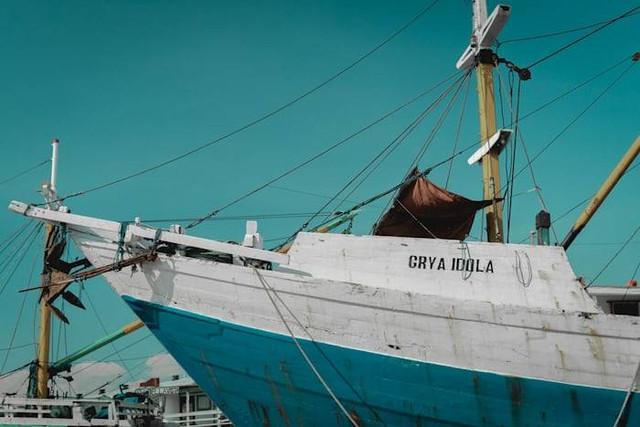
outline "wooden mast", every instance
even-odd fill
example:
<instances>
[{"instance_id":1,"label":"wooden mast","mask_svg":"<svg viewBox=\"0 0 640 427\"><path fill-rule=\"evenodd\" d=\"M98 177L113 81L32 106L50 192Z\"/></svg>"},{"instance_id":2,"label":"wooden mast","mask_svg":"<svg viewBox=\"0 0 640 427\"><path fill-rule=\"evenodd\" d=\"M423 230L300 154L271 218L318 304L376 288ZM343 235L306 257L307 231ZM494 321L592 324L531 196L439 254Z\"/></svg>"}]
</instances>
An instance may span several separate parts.
<instances>
[{"instance_id":1,"label":"wooden mast","mask_svg":"<svg viewBox=\"0 0 640 427\"><path fill-rule=\"evenodd\" d=\"M40 313L39 336L37 375L37 385L36 398L48 398L48 385L49 375L48 370L50 349L51 315L51 310L47 303L51 279L51 270L46 264L46 260L53 244L54 227L47 223L45 226L45 244L44 255L45 265L41 277L41 283L42 289L40 299ZM44 185L48 185L47 181Z\"/></svg>"},{"instance_id":2,"label":"wooden mast","mask_svg":"<svg viewBox=\"0 0 640 427\"><path fill-rule=\"evenodd\" d=\"M589 204L577 219L569 232L561 244L566 251L574 240L595 214L598 209L618 182L627 171L629 167L640 153L640 136L638 136L602 185Z\"/></svg>"},{"instance_id":3,"label":"wooden mast","mask_svg":"<svg viewBox=\"0 0 640 427\"><path fill-rule=\"evenodd\" d=\"M486 0L473 0L473 33L469 45L457 63L457 69L469 69L474 67L476 71L480 126L480 139L481 147L486 146L491 138L497 134L493 73L496 63L496 57L491 48L510 15L510 5L498 5L488 18L487 13ZM494 200L485 210L487 236L489 242L503 242L503 212L501 198L501 186L499 154L504 144L494 144L481 158L483 177L483 195L485 200Z\"/></svg>"},{"instance_id":4,"label":"wooden mast","mask_svg":"<svg viewBox=\"0 0 640 427\"><path fill-rule=\"evenodd\" d=\"M476 71L480 126L480 137L481 145L485 144L497 131L495 103L493 75L494 67L494 58L491 48L478 45L478 52L476 56ZM491 150L482 158L483 186L483 195L485 200L493 200L494 202L485 208L486 229L488 241L493 242L503 242L503 214L501 201L497 201L501 196L500 163L498 150ZM480 44L479 38L487 21L487 11L486 0L474 0L474 18L473 22L476 44Z\"/></svg>"},{"instance_id":5,"label":"wooden mast","mask_svg":"<svg viewBox=\"0 0 640 427\"><path fill-rule=\"evenodd\" d=\"M55 227L50 223L45 223L45 238L43 270L41 277L41 283L42 289L40 297L40 321L37 369L37 381L36 398L47 398L49 394L48 388L49 372L49 362L51 335L51 310L48 304L48 296L50 288L52 270L47 264L47 260L51 250L55 242ZM51 180L43 182L43 193L48 204L55 204L56 194L57 166L59 140L55 139L52 142L52 157Z\"/></svg>"},{"instance_id":6,"label":"wooden mast","mask_svg":"<svg viewBox=\"0 0 640 427\"><path fill-rule=\"evenodd\" d=\"M491 150L482 160L484 199L495 201L485 208L485 212L488 241L493 242L503 242L503 215L502 202L498 200L501 196L500 163L498 150ZM490 57L487 62L479 62L476 67L478 100L479 104L480 135L483 146L497 131L494 95L493 74L494 63Z\"/></svg>"}]
</instances>

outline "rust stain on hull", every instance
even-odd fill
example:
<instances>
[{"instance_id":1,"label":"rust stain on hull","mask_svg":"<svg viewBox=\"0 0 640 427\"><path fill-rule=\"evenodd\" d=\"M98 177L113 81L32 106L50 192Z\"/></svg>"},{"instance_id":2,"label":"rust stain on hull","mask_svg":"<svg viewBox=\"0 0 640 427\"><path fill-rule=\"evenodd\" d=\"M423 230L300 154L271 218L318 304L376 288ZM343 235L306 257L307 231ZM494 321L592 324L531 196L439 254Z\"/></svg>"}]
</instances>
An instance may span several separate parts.
<instances>
[{"instance_id":1,"label":"rust stain on hull","mask_svg":"<svg viewBox=\"0 0 640 427\"><path fill-rule=\"evenodd\" d=\"M524 403L524 394L522 386L522 380L519 378L515 378L507 378L507 385L511 403L511 414L514 425L520 425L520 410Z\"/></svg>"},{"instance_id":2,"label":"rust stain on hull","mask_svg":"<svg viewBox=\"0 0 640 427\"><path fill-rule=\"evenodd\" d=\"M262 421L262 427L270 427L270 422L269 415L267 407L259 403L255 402L251 400L248 400L248 404L250 412L255 421Z\"/></svg>"},{"instance_id":3,"label":"rust stain on hull","mask_svg":"<svg viewBox=\"0 0 640 427\"><path fill-rule=\"evenodd\" d=\"M287 414L282 403L282 400L277 389L277 387L270 374L269 369L267 363L264 366L265 377L267 380L270 388L274 397L278 411L286 426L290 426L291 425Z\"/></svg>"}]
</instances>

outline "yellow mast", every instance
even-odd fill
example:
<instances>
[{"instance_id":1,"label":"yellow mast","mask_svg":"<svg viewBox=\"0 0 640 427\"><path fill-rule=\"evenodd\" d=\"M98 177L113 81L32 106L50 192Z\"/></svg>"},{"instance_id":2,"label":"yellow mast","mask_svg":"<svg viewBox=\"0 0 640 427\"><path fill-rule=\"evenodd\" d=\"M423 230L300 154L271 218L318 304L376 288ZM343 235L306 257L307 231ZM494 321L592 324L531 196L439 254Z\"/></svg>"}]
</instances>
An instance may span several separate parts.
<instances>
[{"instance_id":1,"label":"yellow mast","mask_svg":"<svg viewBox=\"0 0 640 427\"><path fill-rule=\"evenodd\" d=\"M494 200L493 204L486 207L485 212L487 236L489 242L503 242L503 215L502 202L497 200L501 197L500 163L498 149L492 149L482 158L483 184L483 194L485 200ZM485 144L497 131L493 77L494 64L492 56L481 51L476 69L480 125L480 135L481 145ZM487 62L480 62L486 57Z\"/></svg>"},{"instance_id":2,"label":"yellow mast","mask_svg":"<svg viewBox=\"0 0 640 427\"><path fill-rule=\"evenodd\" d=\"M565 250L567 249L593 216L615 186L628 169L631 164L640 153L640 136L638 136L602 185L589 204L577 219L569 232L561 244Z\"/></svg>"},{"instance_id":3,"label":"yellow mast","mask_svg":"<svg viewBox=\"0 0 640 427\"><path fill-rule=\"evenodd\" d=\"M49 364L51 321L51 310L47 303L51 280L51 270L46 264L46 260L53 245L54 229L53 225L46 223L45 229L44 268L41 277L41 283L42 289L40 297L40 318L39 341L38 354L37 377L37 385L36 398L48 398L48 387L49 373L48 368ZM49 183L45 182L44 186L48 187Z\"/></svg>"},{"instance_id":4,"label":"yellow mast","mask_svg":"<svg viewBox=\"0 0 640 427\"><path fill-rule=\"evenodd\" d=\"M55 227L49 223L45 223L45 229L44 264L41 279L42 290L40 296L40 322L38 356L36 398L48 398L49 362L51 335L51 309L48 304L52 272L51 268L47 265L47 260L52 249L55 243ZM59 141L56 139L52 139L51 180L43 182L43 194L50 207L57 207L56 197L57 168Z\"/></svg>"},{"instance_id":5,"label":"yellow mast","mask_svg":"<svg viewBox=\"0 0 640 427\"><path fill-rule=\"evenodd\" d=\"M49 398L48 382L51 376L70 368L72 362L85 355L121 337L129 334L144 326L143 322L139 319L126 325L121 329L102 338L96 342L81 349L54 363L50 363L51 327L52 313L56 315L66 322L65 316L50 305L55 298L60 295L61 290L55 286L61 276L70 279L70 275L59 271L50 265L52 252L59 241L59 228L50 223L45 223L45 241L43 263L43 269L41 277L39 345L35 376L36 382L32 384L33 374L30 374L29 397L44 398ZM57 209L61 207L57 197L56 184L59 141L55 138L52 142L52 158L51 181L43 181L42 192L49 209ZM99 274L94 274L86 277L93 277ZM79 307L84 308L81 303Z\"/></svg>"},{"instance_id":6,"label":"yellow mast","mask_svg":"<svg viewBox=\"0 0 640 427\"><path fill-rule=\"evenodd\" d=\"M470 69L475 66L477 81L477 89L479 106L481 157L483 176L483 198L494 202L485 209L488 242L503 242L503 217L501 197L501 187L499 154L506 141L499 144L490 145L489 141L497 132L493 75L496 57L491 48L510 15L511 7L507 5L498 4L489 17L487 14L486 0L473 0L472 38L469 45L456 64L458 69ZM487 146L486 152L481 150Z\"/></svg>"}]
</instances>

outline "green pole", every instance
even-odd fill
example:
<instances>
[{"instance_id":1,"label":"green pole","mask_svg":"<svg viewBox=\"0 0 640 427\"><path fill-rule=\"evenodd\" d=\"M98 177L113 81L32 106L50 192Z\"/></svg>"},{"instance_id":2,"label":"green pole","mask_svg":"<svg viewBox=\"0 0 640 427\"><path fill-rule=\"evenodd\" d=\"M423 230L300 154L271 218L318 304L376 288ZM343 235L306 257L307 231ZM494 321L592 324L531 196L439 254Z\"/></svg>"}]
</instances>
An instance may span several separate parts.
<instances>
[{"instance_id":1,"label":"green pole","mask_svg":"<svg viewBox=\"0 0 640 427\"><path fill-rule=\"evenodd\" d=\"M56 374L70 369L72 363L86 355L120 338L140 328L144 325L139 319L125 326L121 329L110 334L100 339L93 343L88 345L58 361L50 365L49 370L49 374L52 376Z\"/></svg>"}]
</instances>

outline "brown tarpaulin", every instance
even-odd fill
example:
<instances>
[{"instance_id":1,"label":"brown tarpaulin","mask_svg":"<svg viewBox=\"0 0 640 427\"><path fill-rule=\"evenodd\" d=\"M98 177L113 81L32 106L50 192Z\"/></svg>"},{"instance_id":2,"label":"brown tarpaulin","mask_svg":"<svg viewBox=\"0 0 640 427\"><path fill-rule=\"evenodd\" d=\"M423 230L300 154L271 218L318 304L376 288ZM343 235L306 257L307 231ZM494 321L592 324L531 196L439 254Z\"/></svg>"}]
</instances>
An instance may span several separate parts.
<instances>
[{"instance_id":1,"label":"brown tarpaulin","mask_svg":"<svg viewBox=\"0 0 640 427\"><path fill-rule=\"evenodd\" d=\"M406 237L431 238L462 240L467 236L472 226L476 211L490 205L492 201L474 201L448 191L436 185L425 178L421 176L409 182L403 186L389 211L385 214L374 230L375 235ZM416 168L410 176L418 176L419 172Z\"/></svg>"}]
</instances>

